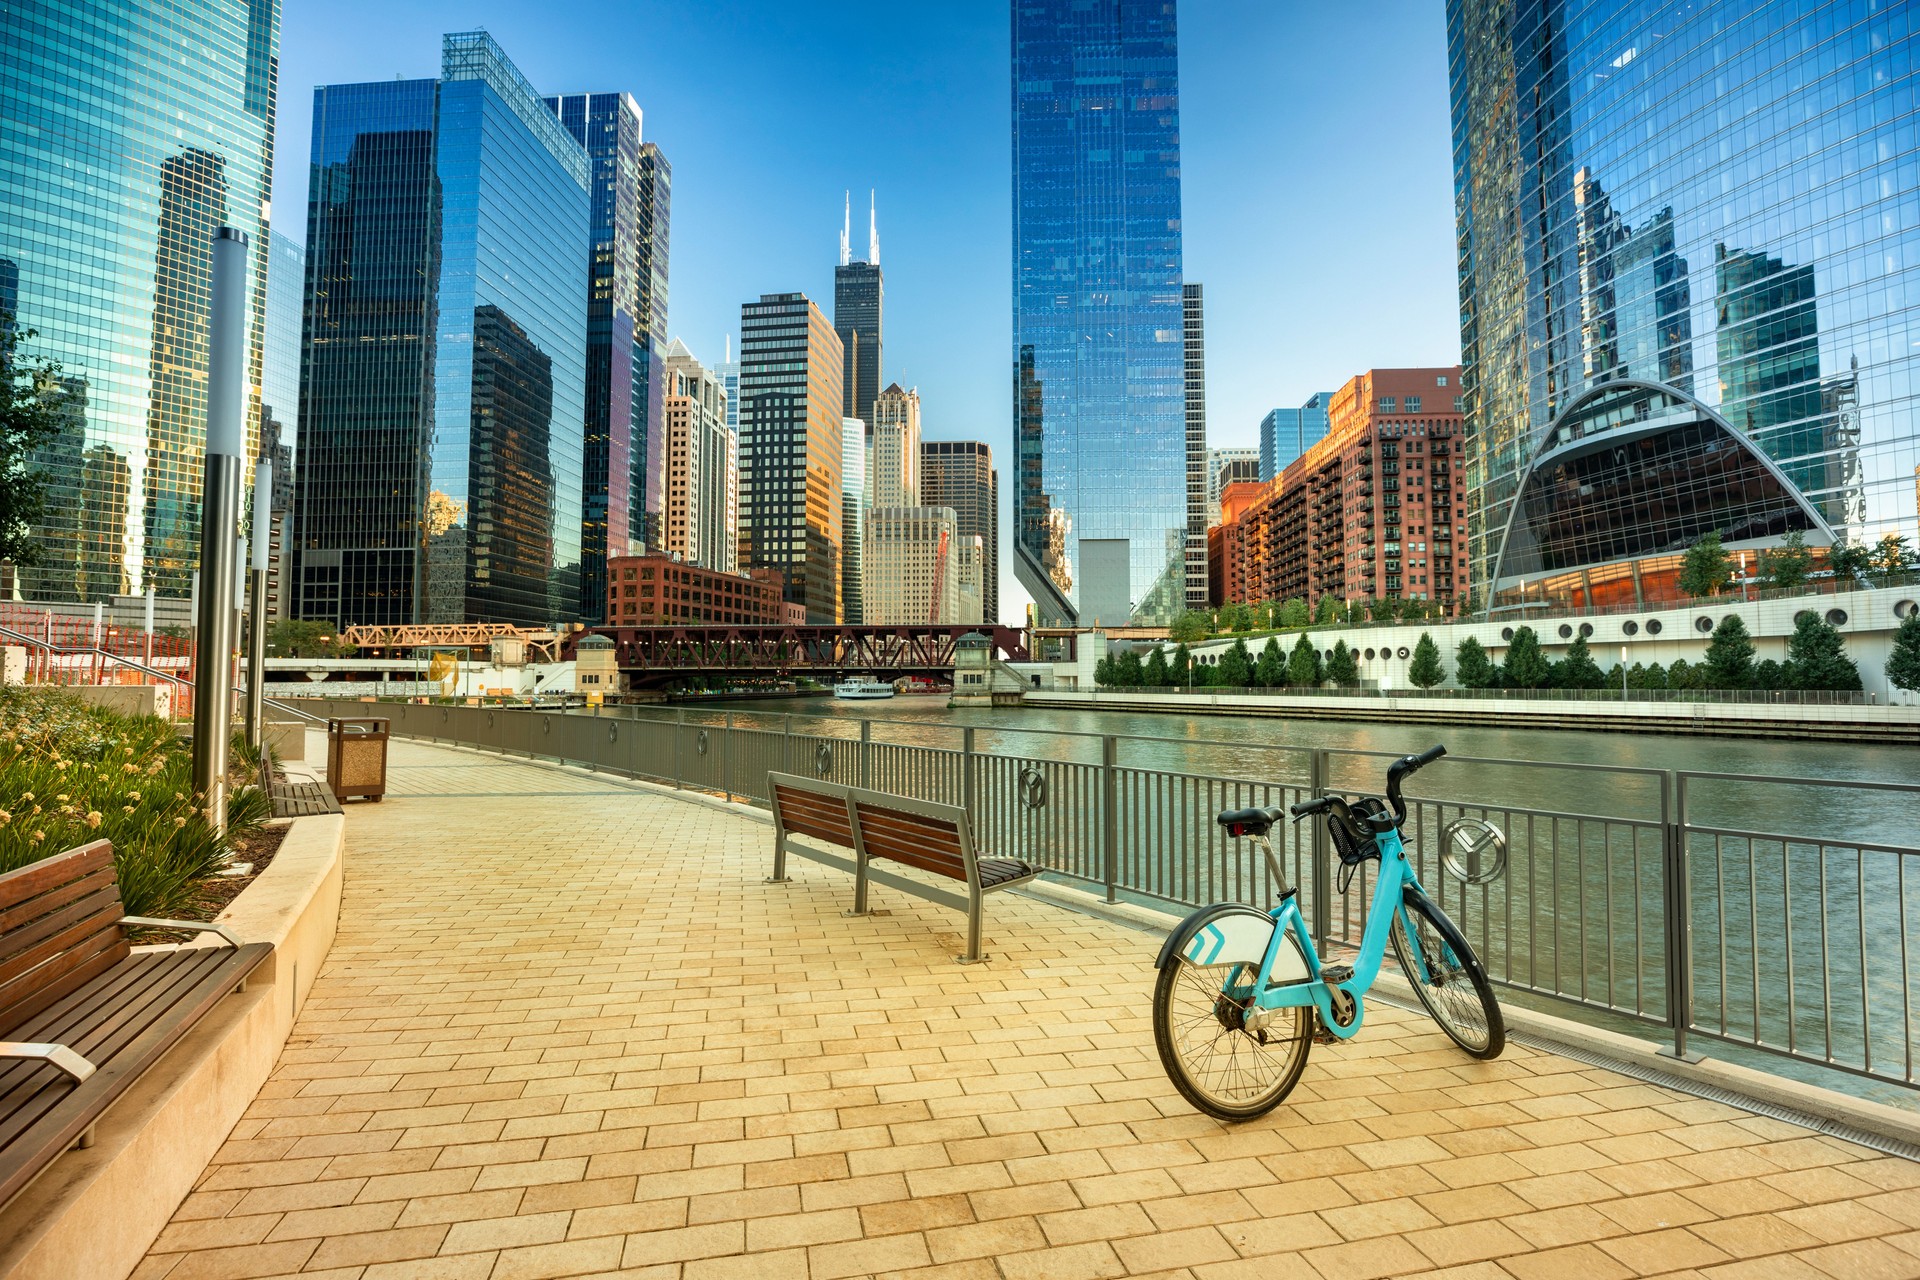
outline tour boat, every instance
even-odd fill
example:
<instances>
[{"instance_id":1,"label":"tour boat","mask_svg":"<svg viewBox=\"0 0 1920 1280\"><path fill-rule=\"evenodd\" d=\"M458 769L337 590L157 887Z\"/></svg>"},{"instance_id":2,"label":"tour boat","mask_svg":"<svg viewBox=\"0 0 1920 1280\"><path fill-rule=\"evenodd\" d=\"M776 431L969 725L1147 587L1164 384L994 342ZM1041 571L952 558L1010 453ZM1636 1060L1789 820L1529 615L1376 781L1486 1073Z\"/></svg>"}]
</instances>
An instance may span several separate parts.
<instances>
[{"instance_id":1,"label":"tour boat","mask_svg":"<svg viewBox=\"0 0 1920 1280\"><path fill-rule=\"evenodd\" d=\"M834 696L838 699L887 699L895 696L896 690L891 683L860 677L848 677L834 686Z\"/></svg>"}]
</instances>

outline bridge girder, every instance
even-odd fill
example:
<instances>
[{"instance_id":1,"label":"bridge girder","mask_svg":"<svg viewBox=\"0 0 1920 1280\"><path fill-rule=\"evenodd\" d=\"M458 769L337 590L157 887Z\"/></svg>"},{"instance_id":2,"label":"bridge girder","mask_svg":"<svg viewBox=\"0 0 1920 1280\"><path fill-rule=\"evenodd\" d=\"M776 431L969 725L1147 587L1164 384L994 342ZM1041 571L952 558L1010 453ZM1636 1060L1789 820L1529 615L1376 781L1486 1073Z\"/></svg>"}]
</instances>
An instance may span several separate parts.
<instances>
[{"instance_id":1,"label":"bridge girder","mask_svg":"<svg viewBox=\"0 0 1920 1280\"><path fill-rule=\"evenodd\" d=\"M1023 662L1028 656L1022 633L1014 628L961 625L852 626L848 625L784 625L780 626L678 626L629 628L603 627L591 631L615 643L616 661L623 671L644 675L732 673L776 677L792 674L870 673L885 676L942 676L952 673L956 641L976 632L988 638L994 658Z\"/></svg>"}]
</instances>

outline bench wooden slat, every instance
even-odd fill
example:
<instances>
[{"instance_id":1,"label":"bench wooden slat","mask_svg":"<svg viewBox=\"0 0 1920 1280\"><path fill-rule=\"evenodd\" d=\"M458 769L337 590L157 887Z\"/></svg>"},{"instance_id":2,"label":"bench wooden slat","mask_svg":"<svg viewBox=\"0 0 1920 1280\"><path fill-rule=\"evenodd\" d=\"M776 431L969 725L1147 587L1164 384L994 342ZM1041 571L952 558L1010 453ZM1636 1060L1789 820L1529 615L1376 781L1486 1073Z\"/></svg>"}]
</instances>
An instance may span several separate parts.
<instances>
[{"instance_id":1,"label":"bench wooden slat","mask_svg":"<svg viewBox=\"0 0 1920 1280\"><path fill-rule=\"evenodd\" d=\"M791 787L775 785L776 803L783 828L794 834L815 836L849 847L853 845L851 822L848 806L844 798L800 791Z\"/></svg>"},{"instance_id":2,"label":"bench wooden slat","mask_svg":"<svg viewBox=\"0 0 1920 1280\"><path fill-rule=\"evenodd\" d=\"M956 825L862 803L857 807L863 841L870 855L887 857L962 881L967 880L966 859Z\"/></svg>"},{"instance_id":3,"label":"bench wooden slat","mask_svg":"<svg viewBox=\"0 0 1920 1280\"><path fill-rule=\"evenodd\" d=\"M25 962L25 954L49 939L65 933L80 922L96 918L104 919L108 925L115 925L124 913L117 889L110 887L62 905L26 924L0 935L0 985L32 966Z\"/></svg>"},{"instance_id":4,"label":"bench wooden slat","mask_svg":"<svg viewBox=\"0 0 1920 1280\"><path fill-rule=\"evenodd\" d=\"M117 924L104 930L81 925L74 930L74 945L64 953L53 955L35 968L0 986L0 1028L28 1017L82 986L115 964L124 961L132 952Z\"/></svg>"},{"instance_id":5,"label":"bench wooden slat","mask_svg":"<svg viewBox=\"0 0 1920 1280\"><path fill-rule=\"evenodd\" d=\"M104 889L117 890L113 867L108 865L31 898L19 901L10 906L0 906L0 936L48 912L87 895Z\"/></svg>"},{"instance_id":6,"label":"bench wooden slat","mask_svg":"<svg viewBox=\"0 0 1920 1280\"><path fill-rule=\"evenodd\" d=\"M111 842L99 840L30 864L0 876L0 907L7 907L34 897L68 881L113 864Z\"/></svg>"},{"instance_id":7,"label":"bench wooden slat","mask_svg":"<svg viewBox=\"0 0 1920 1280\"><path fill-rule=\"evenodd\" d=\"M272 952L271 944L255 943L236 949L208 949L220 962L203 967L203 976L93 1075L82 1085L72 1087L16 1140L0 1148L0 1203L4 1203L30 1182L49 1163L81 1137L98 1116Z\"/></svg>"}]
</instances>

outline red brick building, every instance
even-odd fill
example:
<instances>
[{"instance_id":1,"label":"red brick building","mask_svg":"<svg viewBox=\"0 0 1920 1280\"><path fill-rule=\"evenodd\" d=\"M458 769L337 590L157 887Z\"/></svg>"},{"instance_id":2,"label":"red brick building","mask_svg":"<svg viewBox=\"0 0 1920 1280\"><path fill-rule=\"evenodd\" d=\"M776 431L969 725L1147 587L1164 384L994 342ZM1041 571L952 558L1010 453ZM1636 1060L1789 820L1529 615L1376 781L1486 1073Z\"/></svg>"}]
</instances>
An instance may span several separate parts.
<instances>
[{"instance_id":1,"label":"red brick building","mask_svg":"<svg viewBox=\"0 0 1920 1280\"><path fill-rule=\"evenodd\" d=\"M608 558L608 594L606 623L610 626L707 625L782 625L805 621L804 605L788 605L783 599L783 580L777 569L757 568L745 574L733 574L684 563L665 555Z\"/></svg>"},{"instance_id":2,"label":"red brick building","mask_svg":"<svg viewBox=\"0 0 1920 1280\"><path fill-rule=\"evenodd\" d=\"M1349 601L1383 597L1438 601L1451 611L1466 604L1468 592L1461 440L1460 369L1454 368L1374 369L1348 381L1330 405L1328 434L1274 480L1232 504L1223 493L1221 525L1209 534L1210 585L1217 603L1333 597Z\"/></svg>"}]
</instances>

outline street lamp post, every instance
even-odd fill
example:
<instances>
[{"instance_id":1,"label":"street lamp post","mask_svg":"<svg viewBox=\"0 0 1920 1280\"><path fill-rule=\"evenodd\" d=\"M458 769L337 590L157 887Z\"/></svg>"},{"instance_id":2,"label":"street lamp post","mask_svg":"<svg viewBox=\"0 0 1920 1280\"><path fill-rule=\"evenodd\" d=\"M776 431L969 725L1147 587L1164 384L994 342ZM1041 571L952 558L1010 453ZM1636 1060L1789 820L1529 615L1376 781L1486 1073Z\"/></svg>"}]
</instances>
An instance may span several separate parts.
<instances>
[{"instance_id":1,"label":"street lamp post","mask_svg":"<svg viewBox=\"0 0 1920 1280\"><path fill-rule=\"evenodd\" d=\"M206 426L200 539L201 557L194 678L192 782L212 829L223 834L226 826L226 775L232 694L233 602L243 460L246 389L246 312L248 237L237 228L219 227L213 236Z\"/></svg>"},{"instance_id":2,"label":"street lamp post","mask_svg":"<svg viewBox=\"0 0 1920 1280\"><path fill-rule=\"evenodd\" d=\"M249 745L258 753L263 742L264 667L266 644L266 602L269 556L272 462L263 457L256 463L253 498L246 720L246 734Z\"/></svg>"}]
</instances>

